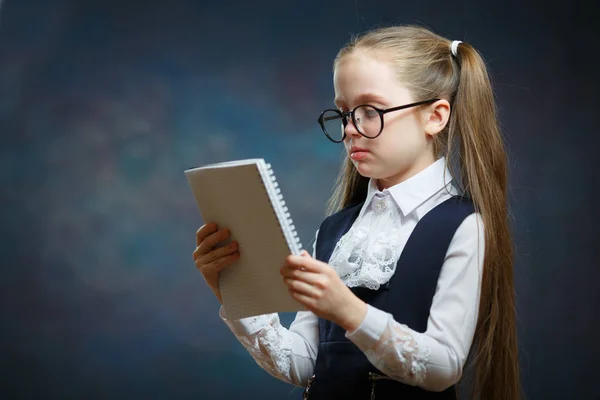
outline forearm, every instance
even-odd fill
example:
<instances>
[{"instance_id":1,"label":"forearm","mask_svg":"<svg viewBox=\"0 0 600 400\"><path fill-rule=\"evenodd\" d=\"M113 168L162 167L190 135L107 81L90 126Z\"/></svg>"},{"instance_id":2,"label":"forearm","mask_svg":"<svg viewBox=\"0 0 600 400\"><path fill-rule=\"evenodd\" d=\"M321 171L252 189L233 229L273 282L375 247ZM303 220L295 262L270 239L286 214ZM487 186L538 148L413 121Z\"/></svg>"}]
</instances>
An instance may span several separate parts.
<instances>
[{"instance_id":1,"label":"forearm","mask_svg":"<svg viewBox=\"0 0 600 400\"><path fill-rule=\"evenodd\" d=\"M227 320L221 309L221 317L241 344L243 345L259 366L273 376L281 380L297 386L305 386L314 369L314 365L316 358L316 351L313 345L300 328L300 332L289 330L282 326L277 314L271 314L239 320Z\"/></svg>"},{"instance_id":2,"label":"forearm","mask_svg":"<svg viewBox=\"0 0 600 400\"><path fill-rule=\"evenodd\" d=\"M462 373L462 362L451 348L424 333L418 333L394 320L391 315L370 306L363 322L355 331L347 332L347 337L363 351L371 363L384 374L391 378L406 384L433 391L441 391L457 382Z\"/></svg>"}]
</instances>

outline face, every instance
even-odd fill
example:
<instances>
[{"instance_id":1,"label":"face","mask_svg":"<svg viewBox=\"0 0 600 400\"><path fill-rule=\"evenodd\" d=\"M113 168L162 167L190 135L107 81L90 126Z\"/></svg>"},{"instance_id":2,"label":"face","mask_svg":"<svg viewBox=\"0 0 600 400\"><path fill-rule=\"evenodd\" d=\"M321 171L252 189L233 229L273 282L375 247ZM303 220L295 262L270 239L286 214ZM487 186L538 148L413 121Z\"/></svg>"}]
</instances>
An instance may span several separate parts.
<instances>
[{"instance_id":1,"label":"face","mask_svg":"<svg viewBox=\"0 0 600 400\"><path fill-rule=\"evenodd\" d=\"M430 106L415 107L391 112L384 115L384 129L376 139L370 139L362 136L350 120L345 129L346 136L344 143L347 153L357 170L362 176L377 179L380 188L388 187L400 182L415 174L434 161L432 137L426 132L427 126L422 107L435 109L435 103ZM367 104L383 109L399 106L415 102L409 90L398 81L390 64L364 53L358 53L346 57L339 62L334 72L335 103L340 111L348 111L361 104Z\"/></svg>"}]
</instances>

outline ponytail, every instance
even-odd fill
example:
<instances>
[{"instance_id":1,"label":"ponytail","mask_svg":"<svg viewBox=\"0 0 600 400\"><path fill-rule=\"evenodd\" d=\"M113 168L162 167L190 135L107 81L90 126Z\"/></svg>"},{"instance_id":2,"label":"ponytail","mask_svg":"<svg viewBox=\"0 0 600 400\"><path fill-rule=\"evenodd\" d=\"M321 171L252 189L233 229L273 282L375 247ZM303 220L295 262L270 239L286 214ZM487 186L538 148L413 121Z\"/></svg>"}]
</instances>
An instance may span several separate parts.
<instances>
[{"instance_id":1,"label":"ponytail","mask_svg":"<svg viewBox=\"0 0 600 400\"><path fill-rule=\"evenodd\" d=\"M458 141L460 147L458 163L465 193L472 198L477 210L481 215L485 229L485 254L478 322L475 334L476 353L474 360L476 372L475 385L475 394L490 400L509 400L518 399L520 394L514 299L513 255L508 217L507 194L507 168L506 153L498 125L493 93L484 62L476 50L468 44L460 44L458 48L456 58L460 72L449 123L448 153L453 154L451 147Z\"/></svg>"}]
</instances>

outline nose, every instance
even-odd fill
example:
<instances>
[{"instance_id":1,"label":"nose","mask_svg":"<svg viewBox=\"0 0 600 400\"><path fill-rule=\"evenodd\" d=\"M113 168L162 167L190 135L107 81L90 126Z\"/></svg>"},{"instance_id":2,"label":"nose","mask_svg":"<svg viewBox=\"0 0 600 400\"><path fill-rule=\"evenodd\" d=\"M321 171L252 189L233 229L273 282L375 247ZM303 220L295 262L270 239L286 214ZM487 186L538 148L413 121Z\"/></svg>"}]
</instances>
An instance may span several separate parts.
<instances>
[{"instance_id":1,"label":"nose","mask_svg":"<svg viewBox=\"0 0 600 400\"><path fill-rule=\"evenodd\" d=\"M344 127L344 131L347 137L355 137L360 136L360 134L357 129L352 118L348 117L346 126Z\"/></svg>"}]
</instances>

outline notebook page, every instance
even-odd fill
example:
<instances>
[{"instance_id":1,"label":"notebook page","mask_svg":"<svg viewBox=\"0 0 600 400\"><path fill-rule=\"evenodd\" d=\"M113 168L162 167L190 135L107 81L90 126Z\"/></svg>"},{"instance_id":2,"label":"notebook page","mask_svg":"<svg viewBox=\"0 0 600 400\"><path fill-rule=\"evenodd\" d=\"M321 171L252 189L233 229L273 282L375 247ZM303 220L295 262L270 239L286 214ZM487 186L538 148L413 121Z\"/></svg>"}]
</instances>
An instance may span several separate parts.
<instances>
[{"instance_id":1,"label":"notebook page","mask_svg":"<svg viewBox=\"0 0 600 400\"><path fill-rule=\"evenodd\" d=\"M223 300L223 305L228 318L235 319L275 312L295 312L304 308L290 296L279 272L285 258L291 252L286 241L262 181L256 163L252 164L212 168L199 168L186 171L186 175L204 222L214 221L221 227L230 228L232 240L238 240L241 258L229 267L220 272L220 288Z\"/></svg>"}]
</instances>

